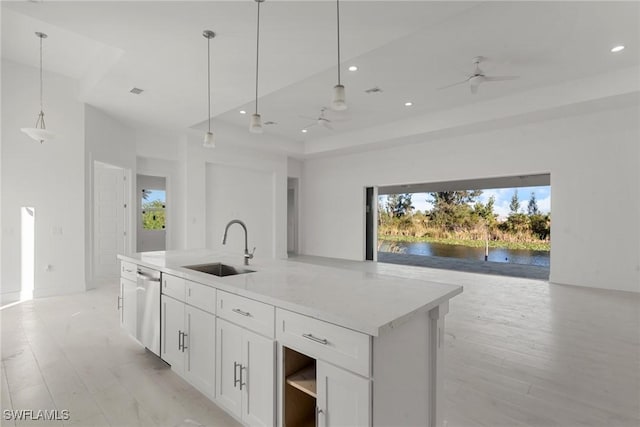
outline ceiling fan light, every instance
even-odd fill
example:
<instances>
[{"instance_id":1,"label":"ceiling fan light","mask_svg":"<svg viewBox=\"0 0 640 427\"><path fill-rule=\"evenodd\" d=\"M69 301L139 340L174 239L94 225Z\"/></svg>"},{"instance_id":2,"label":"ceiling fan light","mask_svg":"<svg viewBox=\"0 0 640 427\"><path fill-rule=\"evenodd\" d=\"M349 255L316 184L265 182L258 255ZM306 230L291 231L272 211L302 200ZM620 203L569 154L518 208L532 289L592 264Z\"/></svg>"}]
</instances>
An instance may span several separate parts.
<instances>
[{"instance_id":1,"label":"ceiling fan light","mask_svg":"<svg viewBox=\"0 0 640 427\"><path fill-rule=\"evenodd\" d=\"M21 128L20 130L31 138L41 143L51 140L55 138L55 134L45 129L39 128Z\"/></svg>"},{"instance_id":2,"label":"ceiling fan light","mask_svg":"<svg viewBox=\"0 0 640 427\"><path fill-rule=\"evenodd\" d=\"M262 120L260 114L255 113L251 117L249 130L251 133L255 133L258 134L263 132L263 125Z\"/></svg>"},{"instance_id":3,"label":"ceiling fan light","mask_svg":"<svg viewBox=\"0 0 640 427\"><path fill-rule=\"evenodd\" d=\"M215 148L215 138L212 132L208 131L210 132L206 132L203 143L203 147L208 148Z\"/></svg>"},{"instance_id":4,"label":"ceiling fan light","mask_svg":"<svg viewBox=\"0 0 640 427\"><path fill-rule=\"evenodd\" d=\"M334 85L333 95L333 99L331 105L332 109L338 111L346 110L347 108L345 92L345 87L340 84L335 86Z\"/></svg>"}]
</instances>

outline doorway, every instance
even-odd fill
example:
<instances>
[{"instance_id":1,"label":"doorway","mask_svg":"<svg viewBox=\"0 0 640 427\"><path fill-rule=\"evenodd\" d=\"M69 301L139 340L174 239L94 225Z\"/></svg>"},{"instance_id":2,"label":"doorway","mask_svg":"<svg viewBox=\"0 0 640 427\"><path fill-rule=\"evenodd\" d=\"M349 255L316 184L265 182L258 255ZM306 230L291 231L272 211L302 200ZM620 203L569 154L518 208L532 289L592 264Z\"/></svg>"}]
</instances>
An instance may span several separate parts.
<instances>
[{"instance_id":1,"label":"doorway","mask_svg":"<svg viewBox=\"0 0 640 427\"><path fill-rule=\"evenodd\" d=\"M298 253L298 200L299 182L298 178L293 178L289 177L287 181L288 182L287 195L287 253L290 255L294 255Z\"/></svg>"},{"instance_id":2,"label":"doorway","mask_svg":"<svg viewBox=\"0 0 640 427\"><path fill-rule=\"evenodd\" d=\"M35 208L31 207L22 207L21 212L21 284L20 301L31 300L33 296L35 277Z\"/></svg>"},{"instance_id":3,"label":"doorway","mask_svg":"<svg viewBox=\"0 0 640 427\"><path fill-rule=\"evenodd\" d=\"M143 175L137 174L137 198L138 202L137 229L137 252L158 251L162 251L166 250L167 203L166 182L166 177Z\"/></svg>"},{"instance_id":4,"label":"doorway","mask_svg":"<svg viewBox=\"0 0 640 427\"><path fill-rule=\"evenodd\" d=\"M377 260L382 262L522 277L548 279L551 259L551 191L549 174L513 176L469 180L398 185L379 187L376 236L378 240Z\"/></svg>"},{"instance_id":5,"label":"doorway","mask_svg":"<svg viewBox=\"0 0 640 427\"><path fill-rule=\"evenodd\" d=\"M377 205L376 201L377 197L377 190L373 187L367 187L365 190L365 260L372 261L377 261L377 252L375 249L377 245L376 219L377 215Z\"/></svg>"}]
</instances>

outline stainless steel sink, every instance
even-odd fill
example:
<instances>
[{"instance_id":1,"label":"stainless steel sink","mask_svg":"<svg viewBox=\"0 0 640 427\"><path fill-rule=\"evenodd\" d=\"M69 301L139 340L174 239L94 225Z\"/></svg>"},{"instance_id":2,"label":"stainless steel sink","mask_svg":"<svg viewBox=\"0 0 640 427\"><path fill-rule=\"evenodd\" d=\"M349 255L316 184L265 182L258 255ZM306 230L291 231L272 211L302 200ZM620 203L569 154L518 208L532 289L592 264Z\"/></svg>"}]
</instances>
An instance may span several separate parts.
<instances>
[{"instance_id":1,"label":"stainless steel sink","mask_svg":"<svg viewBox=\"0 0 640 427\"><path fill-rule=\"evenodd\" d=\"M209 263L205 264L186 266L182 266L185 268L205 273L214 275L220 277L229 276L254 272L254 270L244 269L246 268L237 267L221 263Z\"/></svg>"}]
</instances>

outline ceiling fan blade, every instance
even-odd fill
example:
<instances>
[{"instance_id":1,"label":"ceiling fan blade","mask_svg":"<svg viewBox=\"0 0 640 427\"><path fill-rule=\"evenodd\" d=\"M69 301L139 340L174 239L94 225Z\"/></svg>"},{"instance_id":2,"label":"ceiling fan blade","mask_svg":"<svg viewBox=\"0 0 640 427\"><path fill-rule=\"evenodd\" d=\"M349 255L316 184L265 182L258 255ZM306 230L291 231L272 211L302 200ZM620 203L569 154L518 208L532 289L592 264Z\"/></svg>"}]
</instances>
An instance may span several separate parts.
<instances>
[{"instance_id":1,"label":"ceiling fan blade","mask_svg":"<svg viewBox=\"0 0 640 427\"><path fill-rule=\"evenodd\" d=\"M485 81L490 81L488 82L495 81L502 81L515 80L521 77L519 76L485 76Z\"/></svg>"},{"instance_id":2,"label":"ceiling fan blade","mask_svg":"<svg viewBox=\"0 0 640 427\"><path fill-rule=\"evenodd\" d=\"M444 86L438 88L438 90L440 90L456 86L464 84L468 82L469 80L469 78L466 79L462 81L451 84Z\"/></svg>"},{"instance_id":3,"label":"ceiling fan blade","mask_svg":"<svg viewBox=\"0 0 640 427\"><path fill-rule=\"evenodd\" d=\"M329 123L331 122L323 122L323 127L324 127L330 130L334 130L333 126Z\"/></svg>"},{"instance_id":4,"label":"ceiling fan blade","mask_svg":"<svg viewBox=\"0 0 640 427\"><path fill-rule=\"evenodd\" d=\"M299 115L298 117L301 118L308 120L313 120L313 121L317 120L317 118L306 116Z\"/></svg>"},{"instance_id":5,"label":"ceiling fan blade","mask_svg":"<svg viewBox=\"0 0 640 427\"><path fill-rule=\"evenodd\" d=\"M471 83L470 88L472 94L476 94L478 90L478 85L476 84L472 84Z\"/></svg>"}]
</instances>

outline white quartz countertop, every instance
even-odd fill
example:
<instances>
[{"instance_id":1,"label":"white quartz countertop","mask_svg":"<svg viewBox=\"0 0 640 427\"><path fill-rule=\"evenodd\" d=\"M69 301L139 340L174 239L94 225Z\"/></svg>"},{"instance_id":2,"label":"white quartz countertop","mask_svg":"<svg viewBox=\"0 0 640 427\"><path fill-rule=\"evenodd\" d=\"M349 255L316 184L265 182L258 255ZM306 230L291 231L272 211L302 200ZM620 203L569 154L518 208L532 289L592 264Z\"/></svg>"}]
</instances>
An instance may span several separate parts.
<instances>
[{"instance_id":1,"label":"white quartz countertop","mask_svg":"<svg viewBox=\"0 0 640 427\"><path fill-rule=\"evenodd\" d=\"M232 293L264 302L272 305L371 335L376 336L403 323L414 315L428 311L462 292L462 286L438 283L420 279L420 269L413 267L395 266L370 262L345 261L315 257L297 257L289 260L253 259L248 267L242 266L242 255L202 250L144 252L127 255L119 255L118 258ZM220 262L238 267L248 268L256 272L220 277L184 268L189 265L202 264Z\"/></svg>"}]
</instances>

